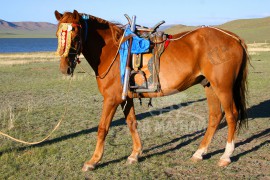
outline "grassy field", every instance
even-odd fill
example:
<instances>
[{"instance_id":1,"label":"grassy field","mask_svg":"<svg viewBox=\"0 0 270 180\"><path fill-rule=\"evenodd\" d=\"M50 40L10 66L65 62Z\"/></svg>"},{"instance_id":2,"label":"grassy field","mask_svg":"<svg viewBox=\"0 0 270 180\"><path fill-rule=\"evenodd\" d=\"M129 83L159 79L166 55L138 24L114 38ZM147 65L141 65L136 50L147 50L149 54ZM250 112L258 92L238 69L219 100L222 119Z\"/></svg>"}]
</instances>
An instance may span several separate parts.
<instances>
[{"instance_id":1,"label":"grassy field","mask_svg":"<svg viewBox=\"0 0 270 180\"><path fill-rule=\"evenodd\" d=\"M222 126L216 134L204 161L195 164L189 159L197 149L207 126L207 105L203 89L199 84L185 91L172 96L153 99L153 107L147 108L148 99L144 99L141 107L138 100L135 100L139 131L143 142L144 150L138 164L126 165L126 159L130 155L132 146L131 138L120 107L117 111L107 137L104 157L96 170L84 174L81 170L83 163L91 157L95 147L98 124L101 112L102 98L98 91L94 75L87 63L83 59L82 66L90 75L77 68L71 83L71 90L68 94L69 78L61 75L58 69L59 62L53 53L9 54L0 54L0 130L18 138L30 141L40 140L49 133L62 116L66 105L68 110L63 123L50 139L39 145L29 146L14 142L4 137L0 137L0 179L136 179L270 179L269 169L270 165L269 145L270 129L269 125L270 115L270 57L269 44L250 44L251 64L249 75L249 128L241 131L236 142L236 149L232 157L233 163L225 168L218 167L217 163L224 150L226 142L227 126Z\"/></svg>"}]
</instances>

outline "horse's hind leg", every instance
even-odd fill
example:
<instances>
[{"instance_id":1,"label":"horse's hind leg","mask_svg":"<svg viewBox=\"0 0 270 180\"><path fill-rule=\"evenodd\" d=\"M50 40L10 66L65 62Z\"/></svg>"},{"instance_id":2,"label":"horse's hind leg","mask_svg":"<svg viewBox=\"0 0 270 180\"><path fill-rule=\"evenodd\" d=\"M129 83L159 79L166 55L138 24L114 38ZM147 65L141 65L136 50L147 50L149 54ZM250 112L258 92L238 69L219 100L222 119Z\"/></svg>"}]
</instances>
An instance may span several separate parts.
<instances>
[{"instance_id":1,"label":"horse's hind leg","mask_svg":"<svg viewBox=\"0 0 270 180\"><path fill-rule=\"evenodd\" d=\"M137 124L134 107L133 100L133 99L128 98L126 102L121 103L128 127L131 133L133 144L133 149L131 154L128 158L127 163L130 164L134 163L138 161L138 157L141 153L142 149L141 141L137 130Z\"/></svg>"},{"instance_id":2,"label":"horse's hind leg","mask_svg":"<svg viewBox=\"0 0 270 180\"><path fill-rule=\"evenodd\" d=\"M97 163L101 160L104 150L104 144L107 133L108 133L111 122L117 108L119 104L115 103L114 102L112 99L104 99L103 106L102 114L100 122L98 128L98 134L96 147L94 153L92 157L89 161L85 163L82 169L82 171L85 171L94 169Z\"/></svg>"},{"instance_id":3,"label":"horse's hind leg","mask_svg":"<svg viewBox=\"0 0 270 180\"><path fill-rule=\"evenodd\" d=\"M200 145L198 150L193 154L192 159L194 161L198 161L203 159L203 157L202 155L206 153L209 145L220 122L224 115L222 112L221 108L221 104L217 96L214 92L212 88L213 87L205 87L205 90L208 104L209 112L209 118L208 127L203 139Z\"/></svg>"},{"instance_id":4,"label":"horse's hind leg","mask_svg":"<svg viewBox=\"0 0 270 180\"><path fill-rule=\"evenodd\" d=\"M233 152L235 147L234 143L236 128L237 124L238 112L233 98L233 94L232 91L227 91L227 94L226 92L220 93L218 95L225 113L226 120L228 125L228 133L227 142L224 154L221 157L218 164L220 166L225 166L229 165L231 161L230 156L231 156Z\"/></svg>"}]
</instances>

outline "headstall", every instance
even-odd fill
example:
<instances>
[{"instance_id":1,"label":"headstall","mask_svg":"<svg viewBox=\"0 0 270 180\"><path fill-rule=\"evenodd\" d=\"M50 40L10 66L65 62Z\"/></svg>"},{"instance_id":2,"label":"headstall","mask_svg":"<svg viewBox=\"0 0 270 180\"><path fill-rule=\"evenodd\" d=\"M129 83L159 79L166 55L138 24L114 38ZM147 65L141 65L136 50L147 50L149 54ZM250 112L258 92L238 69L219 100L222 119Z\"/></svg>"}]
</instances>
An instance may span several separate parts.
<instances>
[{"instance_id":1,"label":"headstall","mask_svg":"<svg viewBox=\"0 0 270 180\"><path fill-rule=\"evenodd\" d=\"M68 23L61 23L59 26L58 33L57 31L58 37L58 46L56 54L62 57L68 57L70 49L71 48L73 27L77 27L76 26L81 28L81 26L80 24ZM77 42L79 43L78 46L82 46L79 44L82 42ZM78 51L81 47L77 47ZM80 54L80 52L78 52L76 53Z\"/></svg>"}]
</instances>

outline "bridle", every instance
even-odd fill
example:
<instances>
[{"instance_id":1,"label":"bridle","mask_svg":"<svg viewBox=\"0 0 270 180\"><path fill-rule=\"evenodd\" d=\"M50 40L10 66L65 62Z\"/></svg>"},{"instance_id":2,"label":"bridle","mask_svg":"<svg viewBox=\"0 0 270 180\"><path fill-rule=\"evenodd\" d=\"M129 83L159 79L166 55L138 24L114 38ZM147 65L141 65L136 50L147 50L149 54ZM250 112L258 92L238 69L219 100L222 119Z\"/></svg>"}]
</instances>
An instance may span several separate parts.
<instances>
[{"instance_id":1,"label":"bridle","mask_svg":"<svg viewBox=\"0 0 270 180\"><path fill-rule=\"evenodd\" d=\"M72 39L71 43L71 47L68 54L68 60L69 70L72 77L75 68L78 62L79 64L80 62L79 57L82 51L82 35L81 37L82 26L79 24L77 24L73 23L72 26L73 28L76 27L79 29L79 33Z\"/></svg>"},{"instance_id":2,"label":"bridle","mask_svg":"<svg viewBox=\"0 0 270 180\"><path fill-rule=\"evenodd\" d=\"M56 53L62 57L64 58L68 58L68 71L69 72L66 72L72 76L77 63L80 63L79 57L82 51L82 28L81 24L73 23L62 23L59 25L59 29L57 33L58 35L58 48ZM73 31L74 33L74 28L76 27L78 28L78 32L76 36L73 39L72 36Z\"/></svg>"}]
</instances>

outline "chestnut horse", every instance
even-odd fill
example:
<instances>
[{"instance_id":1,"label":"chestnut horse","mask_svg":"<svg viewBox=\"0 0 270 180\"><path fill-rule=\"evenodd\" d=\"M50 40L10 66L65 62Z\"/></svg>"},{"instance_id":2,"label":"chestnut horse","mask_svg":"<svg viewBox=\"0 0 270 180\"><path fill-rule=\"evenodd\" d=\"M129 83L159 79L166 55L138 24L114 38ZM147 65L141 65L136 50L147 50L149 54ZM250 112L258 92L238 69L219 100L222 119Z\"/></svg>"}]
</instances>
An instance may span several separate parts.
<instances>
[{"instance_id":1,"label":"chestnut horse","mask_svg":"<svg viewBox=\"0 0 270 180\"><path fill-rule=\"evenodd\" d=\"M138 133L134 107L133 98L143 97L148 98L170 95L184 90L196 84L200 83L203 79L207 79L208 85L204 87L207 99L209 110L209 124L203 139L198 149L193 155L191 159L194 161L202 160L205 153L221 120L225 115L228 126L228 132L226 148L218 163L219 166L227 166L231 161L230 157L234 150L234 144L237 127L247 121L246 110L246 94L247 72L248 57L246 44L236 35L230 32L216 28L206 27L199 28L182 37L186 33L180 33L172 36L173 39L160 58L160 66L159 79L161 88L160 92L146 93L142 93L138 94L129 92L126 101L122 100L122 86L120 78L120 57L118 50L124 30L118 25L90 15L88 19L83 18L84 14L79 14L75 9L74 12L66 12L62 14L55 10L55 16L59 23L58 27L63 23L71 23L71 47L67 57L61 56L60 65L60 69L63 74L71 74L76 66L76 55L82 53L96 74L96 78L99 90L104 99L101 118L98 128L97 142L95 150L91 159L85 163L82 169L84 171L94 169L102 157L104 150L104 142L117 107L121 105L132 137L133 145L132 153L128 158L128 163L133 163L138 161L138 157L142 151L142 144Z\"/></svg>"}]
</instances>

